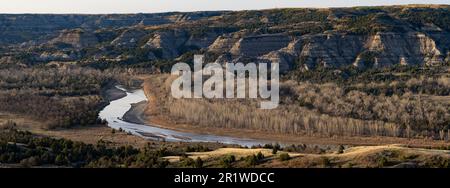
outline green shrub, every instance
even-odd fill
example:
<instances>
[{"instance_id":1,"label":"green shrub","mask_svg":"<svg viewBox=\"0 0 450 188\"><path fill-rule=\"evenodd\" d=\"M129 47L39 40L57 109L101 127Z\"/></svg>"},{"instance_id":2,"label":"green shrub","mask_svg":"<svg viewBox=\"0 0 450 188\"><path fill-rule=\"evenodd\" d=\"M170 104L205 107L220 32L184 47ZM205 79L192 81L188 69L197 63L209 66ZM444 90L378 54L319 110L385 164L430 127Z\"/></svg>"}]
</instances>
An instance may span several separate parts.
<instances>
[{"instance_id":1,"label":"green shrub","mask_svg":"<svg viewBox=\"0 0 450 188\"><path fill-rule=\"evenodd\" d=\"M196 161L195 159L195 163L194 167L197 168L203 168L203 164L204 164L203 160L199 157L197 157Z\"/></svg>"},{"instance_id":2,"label":"green shrub","mask_svg":"<svg viewBox=\"0 0 450 188\"><path fill-rule=\"evenodd\" d=\"M339 145L337 153L340 154L344 153L345 147L343 145Z\"/></svg>"},{"instance_id":3,"label":"green shrub","mask_svg":"<svg viewBox=\"0 0 450 188\"><path fill-rule=\"evenodd\" d=\"M258 152L256 156L256 159L259 161L264 159L266 157L260 152Z\"/></svg>"},{"instance_id":4,"label":"green shrub","mask_svg":"<svg viewBox=\"0 0 450 188\"><path fill-rule=\"evenodd\" d=\"M186 156L181 156L180 161L180 166L183 167L195 167L196 165L196 161L193 160L193 159Z\"/></svg>"},{"instance_id":5,"label":"green shrub","mask_svg":"<svg viewBox=\"0 0 450 188\"><path fill-rule=\"evenodd\" d=\"M386 166L388 162L388 159L387 158L383 156L384 157L380 157L377 162L378 167L381 167L379 168Z\"/></svg>"},{"instance_id":6,"label":"green shrub","mask_svg":"<svg viewBox=\"0 0 450 188\"><path fill-rule=\"evenodd\" d=\"M235 156L233 155L226 155L226 156L222 158L221 162L221 166L224 168L231 168L233 163L236 161Z\"/></svg>"},{"instance_id":7,"label":"green shrub","mask_svg":"<svg viewBox=\"0 0 450 188\"><path fill-rule=\"evenodd\" d=\"M248 156L246 159L246 162L247 166L256 166L259 162L256 156L254 155L250 155L252 156Z\"/></svg>"},{"instance_id":8,"label":"green shrub","mask_svg":"<svg viewBox=\"0 0 450 188\"><path fill-rule=\"evenodd\" d=\"M279 156L279 160L282 161L286 161L291 159L290 155L287 153L281 153Z\"/></svg>"}]
</instances>

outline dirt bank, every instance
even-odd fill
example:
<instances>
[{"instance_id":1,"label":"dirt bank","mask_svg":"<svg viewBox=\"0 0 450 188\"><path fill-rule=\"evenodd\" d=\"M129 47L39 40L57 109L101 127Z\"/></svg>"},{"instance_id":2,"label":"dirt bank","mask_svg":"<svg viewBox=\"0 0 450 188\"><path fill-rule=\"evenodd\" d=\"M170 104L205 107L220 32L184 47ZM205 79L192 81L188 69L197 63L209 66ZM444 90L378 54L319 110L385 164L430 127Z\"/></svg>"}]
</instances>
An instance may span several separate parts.
<instances>
[{"instance_id":1,"label":"dirt bank","mask_svg":"<svg viewBox=\"0 0 450 188\"><path fill-rule=\"evenodd\" d=\"M132 104L132 106L130 110L124 114L123 119L124 120L128 122L139 124L144 124L148 121L145 119L145 115L144 113L147 107L147 101L143 101L143 102Z\"/></svg>"},{"instance_id":2,"label":"dirt bank","mask_svg":"<svg viewBox=\"0 0 450 188\"><path fill-rule=\"evenodd\" d=\"M109 84L106 88L102 90L101 94L103 98L109 102L115 100L119 99L126 96L126 92L123 91L115 87L115 84Z\"/></svg>"},{"instance_id":3,"label":"dirt bank","mask_svg":"<svg viewBox=\"0 0 450 188\"><path fill-rule=\"evenodd\" d=\"M17 129L22 130L29 131L35 134L57 138L63 138L78 141L91 144L96 144L100 141L104 141L108 143L113 146L132 145L136 147L142 147L150 142L142 138L118 131L114 131L109 127L105 125L93 125L82 127L74 127L67 129L63 129L61 128L52 130L48 130L43 128L43 122L34 120L28 117L20 115L8 113L0 113L0 124L2 124L9 120L11 120L17 124ZM102 96L107 102L121 98L126 96L126 92L116 88L112 83L109 86L102 90Z\"/></svg>"}]
</instances>

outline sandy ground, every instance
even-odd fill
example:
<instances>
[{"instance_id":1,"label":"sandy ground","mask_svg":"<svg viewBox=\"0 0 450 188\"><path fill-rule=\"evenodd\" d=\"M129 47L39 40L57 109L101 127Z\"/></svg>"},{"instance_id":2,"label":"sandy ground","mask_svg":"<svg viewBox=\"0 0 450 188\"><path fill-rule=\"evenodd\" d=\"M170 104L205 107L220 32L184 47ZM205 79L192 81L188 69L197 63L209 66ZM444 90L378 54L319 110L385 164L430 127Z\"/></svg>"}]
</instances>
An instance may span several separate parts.
<instances>
[{"instance_id":1,"label":"sandy ground","mask_svg":"<svg viewBox=\"0 0 450 188\"><path fill-rule=\"evenodd\" d=\"M146 121L144 113L146 108L147 108L147 102L145 101L135 104L132 104L132 108L127 112L124 114L123 119L128 122L139 124L145 124Z\"/></svg>"}]
</instances>

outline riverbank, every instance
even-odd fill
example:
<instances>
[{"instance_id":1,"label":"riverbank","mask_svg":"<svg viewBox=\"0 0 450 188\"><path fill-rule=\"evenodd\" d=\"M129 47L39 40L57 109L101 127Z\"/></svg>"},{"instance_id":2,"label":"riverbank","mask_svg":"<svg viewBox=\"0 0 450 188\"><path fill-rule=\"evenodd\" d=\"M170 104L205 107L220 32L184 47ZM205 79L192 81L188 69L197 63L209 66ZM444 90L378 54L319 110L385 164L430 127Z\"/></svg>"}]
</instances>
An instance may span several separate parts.
<instances>
[{"instance_id":1,"label":"riverbank","mask_svg":"<svg viewBox=\"0 0 450 188\"><path fill-rule=\"evenodd\" d=\"M78 141L89 144L96 144L100 141L104 142L111 146L117 147L118 146L124 146L131 145L140 148L146 146L149 141L139 137L122 132L118 131L114 131L109 127L105 125L100 125L80 126L74 127L67 129L60 128L56 129L43 129L41 125L43 122L36 121L26 117L12 114L0 113L0 125L10 120L12 120L16 125L15 129L32 132L31 133L45 137L70 139L68 140Z\"/></svg>"},{"instance_id":2,"label":"riverbank","mask_svg":"<svg viewBox=\"0 0 450 188\"><path fill-rule=\"evenodd\" d=\"M114 100L116 100L122 98L126 96L126 92L115 87L116 84L115 83L111 83L103 89L102 90L101 95L106 101L110 102Z\"/></svg>"},{"instance_id":3,"label":"riverbank","mask_svg":"<svg viewBox=\"0 0 450 188\"><path fill-rule=\"evenodd\" d=\"M131 135L124 132L114 131L106 125L100 125L78 126L67 128L45 129L43 122L35 120L26 116L8 113L0 113L0 125L8 121L11 121L15 123L18 130L28 131L34 134L46 137L57 138L62 138L89 144L96 144L100 141L107 143L111 146L123 146L132 145L139 148L146 146L149 141L142 138ZM116 88L115 83L111 83L101 91L101 97L106 101L105 107L110 102L126 96L126 92Z\"/></svg>"},{"instance_id":4,"label":"riverbank","mask_svg":"<svg viewBox=\"0 0 450 188\"><path fill-rule=\"evenodd\" d=\"M124 114L123 119L125 121L138 124L144 124L148 121L145 118L145 113L144 115L145 110L147 107L147 101L144 101L134 104L131 105L131 109Z\"/></svg>"},{"instance_id":5,"label":"riverbank","mask_svg":"<svg viewBox=\"0 0 450 188\"><path fill-rule=\"evenodd\" d=\"M143 85L145 93L148 99L148 104L144 104L134 105L131 110L127 112L127 116L124 120L132 122L140 122L145 121L146 124L161 128L190 133L237 137L238 138L246 138L260 140L269 140L287 144L306 144L329 145L342 145L365 146L400 144L412 147L429 147L450 146L450 143L443 141L439 141L428 139L414 139L395 137L383 137L379 136L375 137L363 137L359 136L351 137L335 136L331 137L307 136L283 134L271 133L257 130L222 128L210 128L191 125L177 122L168 117L159 103L159 100L163 100L168 97L160 84L164 82L168 75L153 75L146 78Z\"/></svg>"}]
</instances>

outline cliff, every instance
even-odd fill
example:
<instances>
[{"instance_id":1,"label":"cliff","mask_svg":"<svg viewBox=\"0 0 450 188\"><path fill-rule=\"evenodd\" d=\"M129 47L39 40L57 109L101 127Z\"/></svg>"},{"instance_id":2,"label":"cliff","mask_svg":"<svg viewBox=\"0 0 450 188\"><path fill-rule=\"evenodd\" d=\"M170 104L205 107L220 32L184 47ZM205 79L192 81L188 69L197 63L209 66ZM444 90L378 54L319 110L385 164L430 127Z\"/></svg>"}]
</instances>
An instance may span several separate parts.
<instances>
[{"instance_id":1,"label":"cliff","mask_svg":"<svg viewBox=\"0 0 450 188\"><path fill-rule=\"evenodd\" d=\"M5 48L14 50L6 51L0 56L19 57L23 62L37 60L45 62L54 60L63 61L71 61L96 62L100 60L118 62L129 64L144 62L150 64L160 60L172 62L180 60L190 61L193 53L206 54L208 60L222 63L242 61L246 62L255 61L273 63L279 63L282 71L287 72L296 68L309 69L317 67L328 67L337 68L351 66L362 68L381 67L396 65L412 65L435 66L449 64L450 54L450 6L442 5L426 6L357 7L353 8L309 9L279 9L255 11L172 13L121 15L0 15L0 43L5 44ZM27 52L32 57L23 58L23 52Z\"/></svg>"},{"instance_id":2,"label":"cliff","mask_svg":"<svg viewBox=\"0 0 450 188\"><path fill-rule=\"evenodd\" d=\"M98 42L97 38L96 37L93 33L85 31L81 29L75 29L73 30L63 30L59 35L59 36L49 41L49 44L56 45L69 45L74 48L81 48L95 46Z\"/></svg>"}]
</instances>

